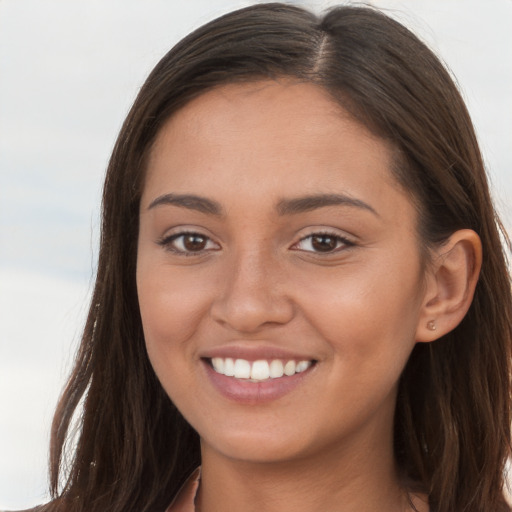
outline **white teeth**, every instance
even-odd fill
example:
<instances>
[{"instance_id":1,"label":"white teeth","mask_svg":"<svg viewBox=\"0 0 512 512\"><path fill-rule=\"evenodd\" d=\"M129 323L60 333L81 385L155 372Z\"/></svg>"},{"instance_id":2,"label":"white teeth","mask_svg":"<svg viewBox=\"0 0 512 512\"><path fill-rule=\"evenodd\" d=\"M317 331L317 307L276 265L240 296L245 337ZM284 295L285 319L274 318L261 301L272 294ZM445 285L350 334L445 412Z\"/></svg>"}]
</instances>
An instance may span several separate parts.
<instances>
[{"instance_id":1,"label":"white teeth","mask_svg":"<svg viewBox=\"0 0 512 512\"><path fill-rule=\"evenodd\" d=\"M283 364L280 360L272 360L270 364L270 377L273 378L278 378L282 377L284 373Z\"/></svg>"},{"instance_id":2,"label":"white teeth","mask_svg":"<svg viewBox=\"0 0 512 512\"><path fill-rule=\"evenodd\" d=\"M282 360L277 359L269 361L265 360L259 360L252 362L242 359L222 358L216 357L211 359L213 369L218 373L239 379L250 380L252 382L259 382L269 379L280 378L284 375L289 376L303 372L312 365L312 361L308 360L302 360L297 362L293 360L287 360L284 365Z\"/></svg>"},{"instance_id":3,"label":"white teeth","mask_svg":"<svg viewBox=\"0 0 512 512\"><path fill-rule=\"evenodd\" d=\"M222 373L227 376L234 376L234 360L230 358L228 358L224 360L224 371L219 373Z\"/></svg>"},{"instance_id":4,"label":"white teeth","mask_svg":"<svg viewBox=\"0 0 512 512\"><path fill-rule=\"evenodd\" d=\"M296 366L295 361L291 360L284 365L284 374L288 376L294 375L295 373Z\"/></svg>"},{"instance_id":5,"label":"white teeth","mask_svg":"<svg viewBox=\"0 0 512 512\"><path fill-rule=\"evenodd\" d=\"M267 380L270 376L270 372L269 363L265 360L260 360L253 362L250 375L251 379L258 380Z\"/></svg>"},{"instance_id":6,"label":"white teeth","mask_svg":"<svg viewBox=\"0 0 512 512\"><path fill-rule=\"evenodd\" d=\"M212 358L212 365L216 372L220 373L224 373L224 360L221 358Z\"/></svg>"},{"instance_id":7,"label":"white teeth","mask_svg":"<svg viewBox=\"0 0 512 512\"><path fill-rule=\"evenodd\" d=\"M296 364L295 372L298 373L302 372L309 368L310 364L311 365L310 361L301 361Z\"/></svg>"},{"instance_id":8,"label":"white teeth","mask_svg":"<svg viewBox=\"0 0 512 512\"><path fill-rule=\"evenodd\" d=\"M250 378L251 374L251 365L249 361L241 359L236 359L234 366L234 377L238 379L246 379Z\"/></svg>"}]
</instances>

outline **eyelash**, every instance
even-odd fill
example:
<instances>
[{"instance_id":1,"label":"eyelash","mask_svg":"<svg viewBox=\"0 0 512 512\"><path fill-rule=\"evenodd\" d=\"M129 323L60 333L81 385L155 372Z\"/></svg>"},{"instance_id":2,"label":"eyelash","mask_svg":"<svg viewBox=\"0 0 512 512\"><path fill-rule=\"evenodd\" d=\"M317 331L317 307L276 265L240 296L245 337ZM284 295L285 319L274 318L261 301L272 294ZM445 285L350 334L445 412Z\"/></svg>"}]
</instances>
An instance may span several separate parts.
<instances>
[{"instance_id":1,"label":"eyelash","mask_svg":"<svg viewBox=\"0 0 512 512\"><path fill-rule=\"evenodd\" d=\"M203 249L196 251L191 251L184 249L179 249L173 246L173 243L177 241L178 239L182 239L182 243L184 242L184 238L188 236L202 238L205 242L207 244L212 241L211 238L198 232L191 231L187 231L170 235L163 238L157 241L158 245L164 247L164 249L174 253L178 255L187 257L201 255L207 252L212 249Z\"/></svg>"},{"instance_id":2,"label":"eyelash","mask_svg":"<svg viewBox=\"0 0 512 512\"><path fill-rule=\"evenodd\" d=\"M336 241L336 246L333 250L325 251L310 251L302 250L305 252L313 253L319 255L323 254L328 255L334 254L339 252L342 250L355 246L355 243L349 239L338 234L333 232L327 231L317 231L306 236L300 239L298 243L294 244L293 248L294 247L307 240L310 240L312 244L314 237L325 237L330 238ZM300 248L295 250L301 250Z\"/></svg>"},{"instance_id":3,"label":"eyelash","mask_svg":"<svg viewBox=\"0 0 512 512\"><path fill-rule=\"evenodd\" d=\"M340 252L341 250L351 248L356 244L347 238L335 233L328 231L318 231L305 236L290 248L294 250L320 255L323 254L328 255ZM180 239L184 242L184 237L190 236L203 239L206 245L213 243L211 238L198 232L191 231L187 231L170 235L157 241L158 245L164 247L165 249L178 255L188 257L201 255L213 249L206 248L195 251L190 251L185 248L179 249L173 246L173 243ZM336 247L332 250L324 251L305 250L295 248L300 244L307 240L311 240L312 244L315 237L324 237L333 239L336 243Z\"/></svg>"}]
</instances>

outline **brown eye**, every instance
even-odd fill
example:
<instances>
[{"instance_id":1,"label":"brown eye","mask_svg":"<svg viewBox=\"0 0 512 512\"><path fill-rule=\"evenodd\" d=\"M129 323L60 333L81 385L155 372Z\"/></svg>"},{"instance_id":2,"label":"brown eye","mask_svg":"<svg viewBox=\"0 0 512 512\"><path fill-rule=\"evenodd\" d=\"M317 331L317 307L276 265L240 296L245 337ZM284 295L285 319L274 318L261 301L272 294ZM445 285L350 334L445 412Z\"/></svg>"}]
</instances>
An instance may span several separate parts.
<instances>
[{"instance_id":1,"label":"brown eye","mask_svg":"<svg viewBox=\"0 0 512 512\"><path fill-rule=\"evenodd\" d=\"M200 251L205 249L207 242L207 238L201 235L195 234L188 234L183 236L183 247L188 251Z\"/></svg>"},{"instance_id":2,"label":"brown eye","mask_svg":"<svg viewBox=\"0 0 512 512\"><path fill-rule=\"evenodd\" d=\"M293 249L306 252L319 253L335 253L354 246L354 243L347 239L336 234L324 233L314 233L301 239L297 244L293 246Z\"/></svg>"},{"instance_id":3,"label":"brown eye","mask_svg":"<svg viewBox=\"0 0 512 512\"><path fill-rule=\"evenodd\" d=\"M198 233L189 232L191 233L180 233L172 235L161 240L158 243L168 251L183 255L190 255L199 254L208 251L220 249L219 245L213 242L208 236Z\"/></svg>"},{"instance_id":4,"label":"brown eye","mask_svg":"<svg viewBox=\"0 0 512 512\"><path fill-rule=\"evenodd\" d=\"M327 252L332 251L336 249L340 238L327 235L316 235L311 238L311 245L314 250L320 252Z\"/></svg>"}]
</instances>

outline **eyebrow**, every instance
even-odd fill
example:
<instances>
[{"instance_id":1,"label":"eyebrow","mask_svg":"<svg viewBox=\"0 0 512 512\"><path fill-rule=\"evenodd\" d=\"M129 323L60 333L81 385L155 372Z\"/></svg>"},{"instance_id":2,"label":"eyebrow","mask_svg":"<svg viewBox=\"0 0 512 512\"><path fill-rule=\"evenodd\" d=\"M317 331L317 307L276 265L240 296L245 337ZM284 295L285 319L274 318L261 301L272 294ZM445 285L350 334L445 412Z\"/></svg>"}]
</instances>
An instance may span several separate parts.
<instances>
[{"instance_id":1,"label":"eyebrow","mask_svg":"<svg viewBox=\"0 0 512 512\"><path fill-rule=\"evenodd\" d=\"M162 205L172 205L198 211L203 213L217 216L221 216L223 211L222 208L218 202L200 196L189 194L165 194L158 197L152 201L148 207L149 210Z\"/></svg>"},{"instance_id":2,"label":"eyebrow","mask_svg":"<svg viewBox=\"0 0 512 512\"><path fill-rule=\"evenodd\" d=\"M330 206L343 205L354 207L366 210L377 216L379 216L375 209L365 202L361 200L342 194L318 194L291 199L284 199L278 202L277 209L279 215L285 215L296 214Z\"/></svg>"},{"instance_id":3,"label":"eyebrow","mask_svg":"<svg viewBox=\"0 0 512 512\"><path fill-rule=\"evenodd\" d=\"M370 205L363 201L343 194L318 194L289 199L283 199L278 202L276 208L279 215L281 216L297 214L325 207L338 205L355 207L366 210L377 216L380 216ZM204 197L191 194L176 194L168 193L160 196L153 200L148 207L149 210L162 205L172 205L212 215L219 216L223 215L223 210L221 206L218 202Z\"/></svg>"}]
</instances>

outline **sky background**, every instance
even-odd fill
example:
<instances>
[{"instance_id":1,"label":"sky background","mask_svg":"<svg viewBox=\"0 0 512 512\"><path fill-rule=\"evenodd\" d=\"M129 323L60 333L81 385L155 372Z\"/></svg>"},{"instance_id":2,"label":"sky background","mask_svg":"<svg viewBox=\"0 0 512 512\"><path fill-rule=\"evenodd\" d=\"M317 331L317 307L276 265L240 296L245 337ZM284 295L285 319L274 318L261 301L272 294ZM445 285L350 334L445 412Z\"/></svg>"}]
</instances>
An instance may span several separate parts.
<instances>
[{"instance_id":1,"label":"sky background","mask_svg":"<svg viewBox=\"0 0 512 512\"><path fill-rule=\"evenodd\" d=\"M70 367L87 311L87 302L95 270L99 227L99 203L104 171L119 128L146 75L168 49L191 30L225 12L259 2L227 0L43 0L0 0L0 509L25 508L43 502L46 496L46 466L50 423L59 393ZM440 55L456 75L473 118L491 178L495 198L508 228L512 227L512 57L512 0L375 0L368 3L379 6L414 30ZM294 1L319 11L338 2L320 1Z\"/></svg>"}]
</instances>

